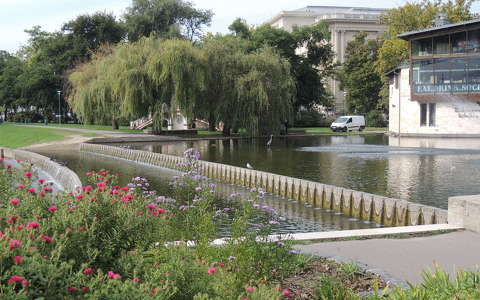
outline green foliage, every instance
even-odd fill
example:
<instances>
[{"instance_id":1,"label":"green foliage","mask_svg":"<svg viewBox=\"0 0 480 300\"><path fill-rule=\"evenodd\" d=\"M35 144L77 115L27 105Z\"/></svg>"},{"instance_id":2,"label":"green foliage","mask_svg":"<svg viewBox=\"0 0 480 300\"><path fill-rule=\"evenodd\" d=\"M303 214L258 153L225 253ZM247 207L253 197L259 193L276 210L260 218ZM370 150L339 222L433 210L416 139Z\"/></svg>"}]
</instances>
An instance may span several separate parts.
<instances>
[{"instance_id":1,"label":"green foliage","mask_svg":"<svg viewBox=\"0 0 480 300\"><path fill-rule=\"evenodd\" d=\"M382 113L382 111L376 110L372 110L368 112L365 119L366 123L366 126L371 127L384 127L387 125Z\"/></svg>"},{"instance_id":2,"label":"green foliage","mask_svg":"<svg viewBox=\"0 0 480 300\"><path fill-rule=\"evenodd\" d=\"M273 27L269 25L263 25L251 30L251 42L253 46L253 50L258 49L267 45L275 49L283 57L288 60L291 66L292 77L295 79L296 93L294 100L294 111L298 111L301 107L306 108L310 108L317 104L327 106L331 106L331 96L325 86L325 82L328 77L333 75L335 65L333 62L333 52L330 44L324 42L329 40L330 35L328 31L328 26L325 22L320 22L311 26L297 27L291 32ZM300 53L297 49L301 49Z\"/></svg>"},{"instance_id":3,"label":"green foliage","mask_svg":"<svg viewBox=\"0 0 480 300\"><path fill-rule=\"evenodd\" d=\"M295 114L294 126L299 127L320 127L324 125L323 119L324 120L323 116L319 112L312 110L310 111L300 111ZM330 125L329 123L328 126Z\"/></svg>"},{"instance_id":4,"label":"green foliage","mask_svg":"<svg viewBox=\"0 0 480 300\"><path fill-rule=\"evenodd\" d=\"M202 32L203 26L210 25L213 14L210 10L195 9L191 2L180 0L133 0L131 7L127 8L127 12L124 16L125 24L128 34L128 40L132 42L137 41L143 37L148 37L152 36L166 38L185 38L191 40L197 39Z\"/></svg>"},{"instance_id":5,"label":"green foliage","mask_svg":"<svg viewBox=\"0 0 480 300\"><path fill-rule=\"evenodd\" d=\"M341 82L343 89L347 92L346 97L346 102L349 113L364 114L378 107L379 103L379 94L381 87L381 81L379 76L375 69L375 65L378 55L378 50L381 46L381 42L377 40L366 40L367 34L363 32L356 35L354 40L348 43L345 55L345 61L341 70L338 76Z\"/></svg>"}]
</instances>

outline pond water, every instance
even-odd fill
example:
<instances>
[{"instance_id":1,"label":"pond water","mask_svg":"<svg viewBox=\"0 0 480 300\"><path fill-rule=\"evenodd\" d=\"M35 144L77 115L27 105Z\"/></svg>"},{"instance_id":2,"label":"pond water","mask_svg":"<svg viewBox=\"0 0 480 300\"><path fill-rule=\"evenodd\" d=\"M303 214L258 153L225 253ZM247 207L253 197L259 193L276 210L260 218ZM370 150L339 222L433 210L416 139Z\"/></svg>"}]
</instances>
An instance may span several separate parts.
<instances>
[{"instance_id":1,"label":"pond water","mask_svg":"<svg viewBox=\"0 0 480 300\"><path fill-rule=\"evenodd\" d=\"M110 158L104 156L78 152L75 148L62 148L60 149L36 150L36 152L67 163L67 166L78 174L82 180L85 180L84 174L92 170L96 170L107 169L120 174L119 180L122 185L129 183L133 177L139 176L147 178L150 181L152 189L157 191L157 195L168 195L170 188L168 184L179 172L174 170L134 163L126 160ZM377 227L377 224L355 220L335 213L312 207L303 203L267 194L259 203L275 209L281 217L279 226L277 225L275 233L316 232L322 231L343 230L371 228ZM248 194L247 189L237 186L218 183L217 188L220 198L224 198L233 193Z\"/></svg>"},{"instance_id":2,"label":"pond water","mask_svg":"<svg viewBox=\"0 0 480 300\"><path fill-rule=\"evenodd\" d=\"M266 139L241 139L211 140L159 143L135 143L129 144L132 148L166 154L181 155L188 148L197 148L201 153L201 159L209 161L245 167L248 162L255 169L319 182L401 199L447 209L448 197L461 195L480 194L480 139L465 138L461 139L441 138L399 138L382 135L344 135L342 136L319 136L274 138L271 148L266 147Z\"/></svg>"}]
</instances>

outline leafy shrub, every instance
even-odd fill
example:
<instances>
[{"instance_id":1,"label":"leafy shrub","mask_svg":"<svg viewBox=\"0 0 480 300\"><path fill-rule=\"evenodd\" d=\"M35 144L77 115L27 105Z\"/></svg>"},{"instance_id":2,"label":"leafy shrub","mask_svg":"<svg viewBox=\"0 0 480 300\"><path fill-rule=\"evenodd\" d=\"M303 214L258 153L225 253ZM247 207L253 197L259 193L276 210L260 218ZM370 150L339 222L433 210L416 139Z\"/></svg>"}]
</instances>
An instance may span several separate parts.
<instances>
[{"instance_id":1,"label":"leafy shrub","mask_svg":"<svg viewBox=\"0 0 480 300\"><path fill-rule=\"evenodd\" d=\"M366 116L366 126L371 127L384 127L388 124L387 123L385 120L382 112L377 110L373 110L369 112L368 112Z\"/></svg>"},{"instance_id":2,"label":"leafy shrub","mask_svg":"<svg viewBox=\"0 0 480 300\"><path fill-rule=\"evenodd\" d=\"M30 170L0 169L0 180L3 190L0 208L0 294L2 299L60 298L121 299L256 299L279 299L280 295L276 282L301 265L287 245L267 242L276 215L270 210L259 206L256 199L263 197L263 190L252 189L251 198L228 210L219 207L215 197L215 185L200 174L197 151L189 150L185 153L188 163L183 166L185 173L173 181L174 198L159 196L148 190L148 182L142 178L135 178L131 184L121 187L116 184L116 176L106 171L88 173L88 183L79 194L53 193L49 184L35 176ZM213 247L211 243L222 231L230 232L231 238L227 238L225 247Z\"/></svg>"},{"instance_id":3,"label":"leafy shrub","mask_svg":"<svg viewBox=\"0 0 480 300\"><path fill-rule=\"evenodd\" d=\"M299 111L295 116L295 118L294 123L295 127L317 127L321 126L322 120L324 119L322 114L316 111Z\"/></svg>"}]
</instances>

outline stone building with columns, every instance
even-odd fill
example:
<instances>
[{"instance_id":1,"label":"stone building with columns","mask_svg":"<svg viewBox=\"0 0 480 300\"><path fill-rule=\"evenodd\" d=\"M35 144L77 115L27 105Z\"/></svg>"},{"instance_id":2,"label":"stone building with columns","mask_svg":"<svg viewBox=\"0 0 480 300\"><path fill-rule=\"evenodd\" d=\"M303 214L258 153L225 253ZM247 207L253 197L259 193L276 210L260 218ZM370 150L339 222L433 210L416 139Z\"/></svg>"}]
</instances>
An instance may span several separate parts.
<instances>
[{"instance_id":1,"label":"stone building with columns","mask_svg":"<svg viewBox=\"0 0 480 300\"><path fill-rule=\"evenodd\" d=\"M344 60L346 47L348 42L354 40L354 35L362 31L367 33L367 39L374 39L380 36L386 30L386 26L379 22L380 15L387 9L376 8L354 7L324 6L308 6L303 8L291 11L282 11L266 23L275 27L287 30L292 31L294 27L303 26L308 26L325 20L328 23L331 36L330 40L335 54L335 60L343 64ZM334 108L336 113L341 113L345 112L345 93L339 89L339 82L334 79L330 79L328 85L335 102Z\"/></svg>"}]
</instances>

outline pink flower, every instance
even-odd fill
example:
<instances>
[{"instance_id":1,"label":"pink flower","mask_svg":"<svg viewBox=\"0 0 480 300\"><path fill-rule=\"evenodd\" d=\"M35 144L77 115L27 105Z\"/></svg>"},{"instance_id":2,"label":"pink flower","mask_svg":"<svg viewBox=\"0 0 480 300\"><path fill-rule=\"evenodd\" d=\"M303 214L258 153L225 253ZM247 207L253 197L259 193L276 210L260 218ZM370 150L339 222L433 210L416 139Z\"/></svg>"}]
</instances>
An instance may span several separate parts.
<instances>
[{"instance_id":1,"label":"pink flower","mask_svg":"<svg viewBox=\"0 0 480 300\"><path fill-rule=\"evenodd\" d=\"M108 277L108 278L113 279L118 279L122 277L120 275L113 272L114 271L110 271L107 273Z\"/></svg>"},{"instance_id":2,"label":"pink flower","mask_svg":"<svg viewBox=\"0 0 480 300\"><path fill-rule=\"evenodd\" d=\"M117 185L113 186L114 191L115 190L117 190L121 187L118 185Z\"/></svg>"},{"instance_id":3,"label":"pink flower","mask_svg":"<svg viewBox=\"0 0 480 300\"><path fill-rule=\"evenodd\" d=\"M53 238L42 234L41 237L41 239L45 241L47 243L51 243L53 240Z\"/></svg>"},{"instance_id":4,"label":"pink flower","mask_svg":"<svg viewBox=\"0 0 480 300\"><path fill-rule=\"evenodd\" d=\"M25 280L22 280L21 283L23 287L27 287L29 285L29 281Z\"/></svg>"},{"instance_id":5,"label":"pink flower","mask_svg":"<svg viewBox=\"0 0 480 300\"><path fill-rule=\"evenodd\" d=\"M88 268L84 270L83 273L87 275L89 275L93 273L93 269L92 268Z\"/></svg>"},{"instance_id":6,"label":"pink flower","mask_svg":"<svg viewBox=\"0 0 480 300\"><path fill-rule=\"evenodd\" d=\"M12 224L16 222L16 220L20 217L16 216L13 216L5 222L9 223L7 224Z\"/></svg>"},{"instance_id":7,"label":"pink flower","mask_svg":"<svg viewBox=\"0 0 480 300\"><path fill-rule=\"evenodd\" d=\"M18 240L16 240L12 239L9 244L9 248L11 249L20 248L21 246L21 242Z\"/></svg>"},{"instance_id":8,"label":"pink flower","mask_svg":"<svg viewBox=\"0 0 480 300\"><path fill-rule=\"evenodd\" d=\"M84 195L80 195L76 196L76 199L80 200L84 198Z\"/></svg>"},{"instance_id":9,"label":"pink flower","mask_svg":"<svg viewBox=\"0 0 480 300\"><path fill-rule=\"evenodd\" d=\"M77 291L78 290L74 287L70 287L66 290L68 290L68 292L73 293Z\"/></svg>"},{"instance_id":10,"label":"pink flower","mask_svg":"<svg viewBox=\"0 0 480 300\"><path fill-rule=\"evenodd\" d=\"M11 169L12 167L12 165L11 164L7 164L7 169Z\"/></svg>"},{"instance_id":11,"label":"pink flower","mask_svg":"<svg viewBox=\"0 0 480 300\"><path fill-rule=\"evenodd\" d=\"M140 278L136 277L131 280L136 283L140 282Z\"/></svg>"},{"instance_id":12,"label":"pink flower","mask_svg":"<svg viewBox=\"0 0 480 300\"><path fill-rule=\"evenodd\" d=\"M121 191L127 192L129 189L128 187L123 187L122 186Z\"/></svg>"},{"instance_id":13,"label":"pink flower","mask_svg":"<svg viewBox=\"0 0 480 300\"><path fill-rule=\"evenodd\" d=\"M53 188L49 187L43 187L43 191L48 192L54 191L53 190Z\"/></svg>"},{"instance_id":14,"label":"pink flower","mask_svg":"<svg viewBox=\"0 0 480 300\"><path fill-rule=\"evenodd\" d=\"M215 273L216 271L217 270L213 267L212 267L208 269L207 273L211 275Z\"/></svg>"},{"instance_id":15,"label":"pink flower","mask_svg":"<svg viewBox=\"0 0 480 300\"><path fill-rule=\"evenodd\" d=\"M93 172L89 172L84 175L87 177L89 177L93 175Z\"/></svg>"},{"instance_id":16,"label":"pink flower","mask_svg":"<svg viewBox=\"0 0 480 300\"><path fill-rule=\"evenodd\" d=\"M26 172L24 173L25 177L30 178L31 178L33 174L31 173L33 172Z\"/></svg>"},{"instance_id":17,"label":"pink flower","mask_svg":"<svg viewBox=\"0 0 480 300\"><path fill-rule=\"evenodd\" d=\"M51 206L47 209L51 212L55 212L57 210L57 206L53 205L54 206Z\"/></svg>"},{"instance_id":18,"label":"pink flower","mask_svg":"<svg viewBox=\"0 0 480 300\"><path fill-rule=\"evenodd\" d=\"M24 189L26 186L22 184L19 184L17 187L17 189Z\"/></svg>"},{"instance_id":19,"label":"pink flower","mask_svg":"<svg viewBox=\"0 0 480 300\"><path fill-rule=\"evenodd\" d=\"M283 292L283 295L288 296L291 294L289 290L288 289L284 289L286 290L283 290L282 294Z\"/></svg>"},{"instance_id":20,"label":"pink flower","mask_svg":"<svg viewBox=\"0 0 480 300\"><path fill-rule=\"evenodd\" d=\"M29 192L33 194L35 193L35 188L29 188L28 191Z\"/></svg>"},{"instance_id":21,"label":"pink flower","mask_svg":"<svg viewBox=\"0 0 480 300\"><path fill-rule=\"evenodd\" d=\"M107 185L103 182L100 182L95 185L98 187L104 187Z\"/></svg>"},{"instance_id":22,"label":"pink flower","mask_svg":"<svg viewBox=\"0 0 480 300\"><path fill-rule=\"evenodd\" d=\"M82 191L86 192L90 192L92 190L92 186L91 185L87 185L89 186L82 187Z\"/></svg>"},{"instance_id":23,"label":"pink flower","mask_svg":"<svg viewBox=\"0 0 480 300\"><path fill-rule=\"evenodd\" d=\"M15 256L14 259L15 264L20 264L23 260L22 256Z\"/></svg>"},{"instance_id":24,"label":"pink flower","mask_svg":"<svg viewBox=\"0 0 480 300\"><path fill-rule=\"evenodd\" d=\"M118 190L114 190L113 189L112 194L117 195L119 194L119 191Z\"/></svg>"},{"instance_id":25,"label":"pink flower","mask_svg":"<svg viewBox=\"0 0 480 300\"><path fill-rule=\"evenodd\" d=\"M9 202L13 205L18 205L20 202L20 200L16 199L12 200Z\"/></svg>"},{"instance_id":26,"label":"pink flower","mask_svg":"<svg viewBox=\"0 0 480 300\"><path fill-rule=\"evenodd\" d=\"M41 191L40 193L39 191L39 196L42 197L43 197L47 194L43 191Z\"/></svg>"},{"instance_id":27,"label":"pink flower","mask_svg":"<svg viewBox=\"0 0 480 300\"><path fill-rule=\"evenodd\" d=\"M89 288L87 287L83 287L81 288L84 293L85 291L85 293L89 291Z\"/></svg>"},{"instance_id":28,"label":"pink flower","mask_svg":"<svg viewBox=\"0 0 480 300\"><path fill-rule=\"evenodd\" d=\"M42 184L45 183L46 180L44 179L40 179L39 178L38 183Z\"/></svg>"},{"instance_id":29,"label":"pink flower","mask_svg":"<svg viewBox=\"0 0 480 300\"><path fill-rule=\"evenodd\" d=\"M36 222L31 222L29 223L28 223L26 227L27 229L31 228L35 229L39 228L39 224Z\"/></svg>"},{"instance_id":30,"label":"pink flower","mask_svg":"<svg viewBox=\"0 0 480 300\"><path fill-rule=\"evenodd\" d=\"M8 283L14 283L23 281L24 279L23 277L14 275L13 277L12 275L8 281Z\"/></svg>"},{"instance_id":31,"label":"pink flower","mask_svg":"<svg viewBox=\"0 0 480 300\"><path fill-rule=\"evenodd\" d=\"M254 291L254 288L252 287L248 287L247 286L246 291L250 293Z\"/></svg>"},{"instance_id":32,"label":"pink flower","mask_svg":"<svg viewBox=\"0 0 480 300\"><path fill-rule=\"evenodd\" d=\"M151 204L147 204L147 208L152 209L156 208L156 204L149 203Z\"/></svg>"}]
</instances>

